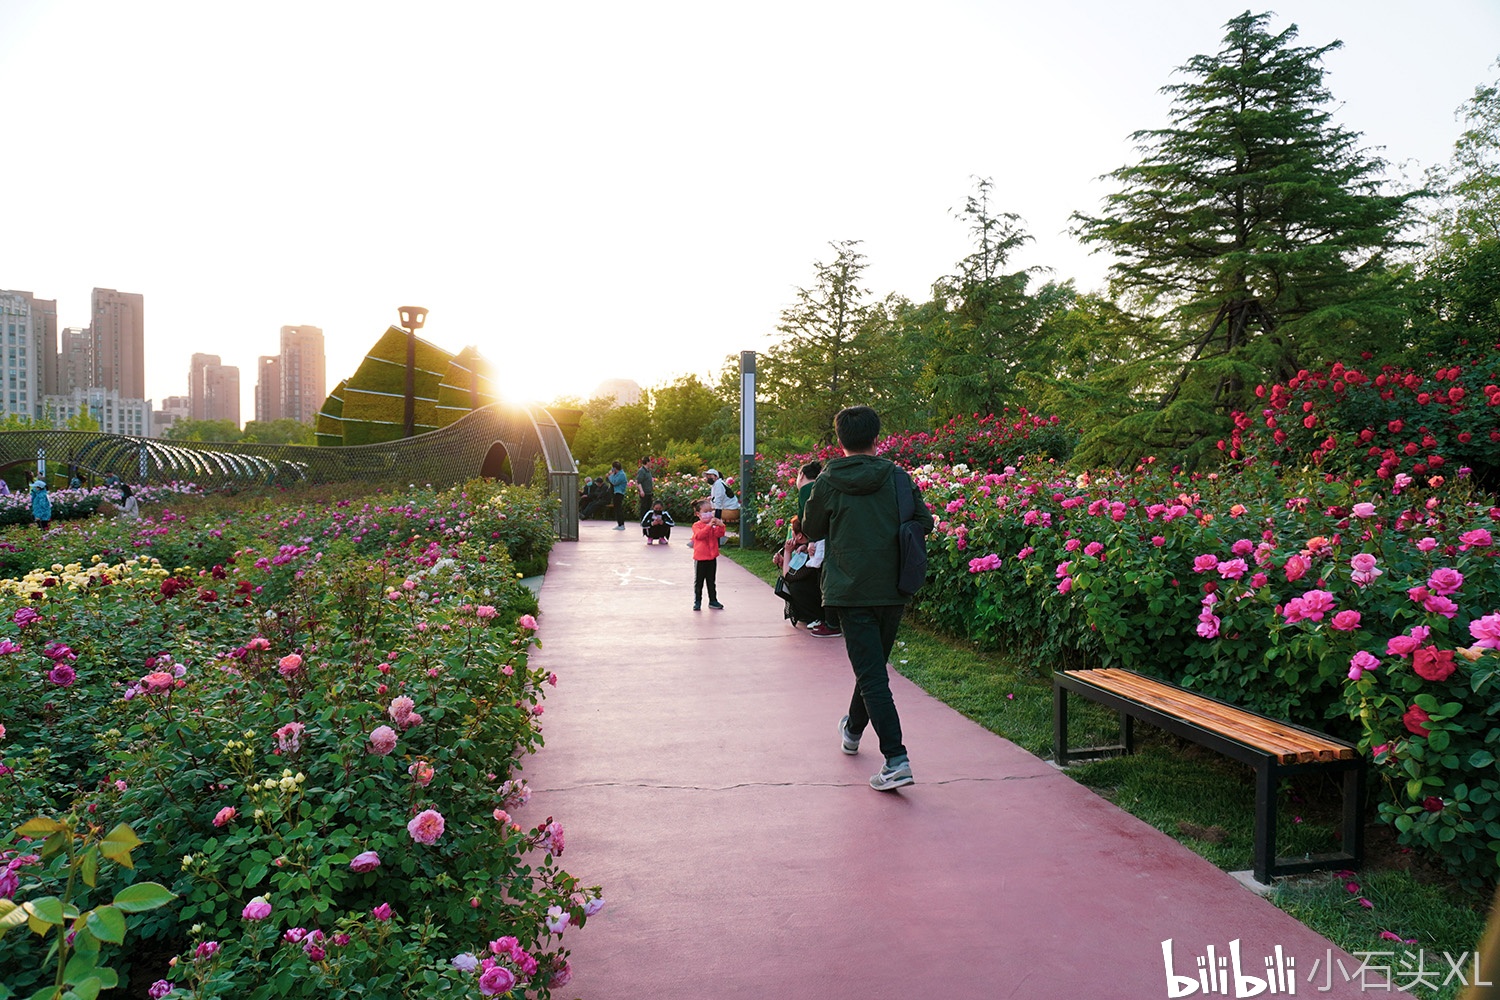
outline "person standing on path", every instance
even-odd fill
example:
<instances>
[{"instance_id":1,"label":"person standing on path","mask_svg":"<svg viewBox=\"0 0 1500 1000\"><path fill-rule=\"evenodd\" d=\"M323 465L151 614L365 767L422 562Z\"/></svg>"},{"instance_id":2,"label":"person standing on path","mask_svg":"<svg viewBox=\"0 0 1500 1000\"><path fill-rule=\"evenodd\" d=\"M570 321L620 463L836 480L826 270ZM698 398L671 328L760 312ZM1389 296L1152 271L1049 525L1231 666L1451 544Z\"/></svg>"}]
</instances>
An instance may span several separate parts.
<instances>
[{"instance_id":1,"label":"person standing on path","mask_svg":"<svg viewBox=\"0 0 1500 1000\"><path fill-rule=\"evenodd\" d=\"M719 550L719 540L727 534L724 522L713 513L710 499L700 499L694 503L695 518L692 527L692 544L695 569L693 611L701 611L703 587L707 586L710 609L721 610L725 607L717 600L716 577L716 567Z\"/></svg>"},{"instance_id":2,"label":"person standing on path","mask_svg":"<svg viewBox=\"0 0 1500 1000\"><path fill-rule=\"evenodd\" d=\"M900 511L899 490L906 490L911 479L890 461L876 456L874 446L881 426L877 412L866 405L842 409L833 422L843 457L830 460L814 482L801 524L808 539L827 541L822 571L823 604L838 618L856 682L848 714L839 721L841 748L846 754L856 754L866 725L873 725L886 763L869 781L874 789L887 792L914 782L886 669L907 599L898 591ZM913 487L914 512L912 518L926 534L932 532L933 517Z\"/></svg>"},{"instance_id":3,"label":"person standing on path","mask_svg":"<svg viewBox=\"0 0 1500 1000\"><path fill-rule=\"evenodd\" d=\"M654 497L654 482L653 477L648 467L648 457L642 457L635 478L640 493L638 518L644 518L647 513L652 510Z\"/></svg>"},{"instance_id":4,"label":"person standing on path","mask_svg":"<svg viewBox=\"0 0 1500 1000\"><path fill-rule=\"evenodd\" d=\"M619 461L614 461L607 479L612 491L612 511L617 522L615 530L625 530L624 511L624 503L627 486L629 480Z\"/></svg>"},{"instance_id":5,"label":"person standing on path","mask_svg":"<svg viewBox=\"0 0 1500 1000\"><path fill-rule=\"evenodd\" d=\"M43 532L49 529L52 516L52 506L45 481L38 479L30 486L31 507L34 519Z\"/></svg>"}]
</instances>

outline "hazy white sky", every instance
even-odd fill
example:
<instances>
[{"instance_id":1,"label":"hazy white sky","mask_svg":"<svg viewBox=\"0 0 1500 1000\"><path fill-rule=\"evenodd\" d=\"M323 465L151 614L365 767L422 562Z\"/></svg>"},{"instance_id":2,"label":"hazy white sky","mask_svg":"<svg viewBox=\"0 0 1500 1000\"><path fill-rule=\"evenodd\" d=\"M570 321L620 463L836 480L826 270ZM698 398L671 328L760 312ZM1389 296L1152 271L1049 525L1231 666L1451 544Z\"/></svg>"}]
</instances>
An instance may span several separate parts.
<instances>
[{"instance_id":1,"label":"hazy white sky","mask_svg":"<svg viewBox=\"0 0 1500 1000\"><path fill-rule=\"evenodd\" d=\"M431 310L425 337L454 352L471 342L503 368L503 385L529 399L588 393L604 378L631 378L648 387L682 374L716 372L726 356L765 346L779 316L834 240L863 239L871 291L919 298L969 250L954 215L978 175L994 178L994 209L1019 213L1036 240L1019 264L1042 264L1086 289L1102 286L1106 260L1086 253L1065 233L1071 211L1095 211L1110 188L1097 177L1133 159L1128 133L1162 124L1168 103L1157 91L1192 54L1218 51L1224 23L1246 7L1218 0L762 1L754 4L575 2L221 2L0 0L0 83L6 131L0 168L0 286L58 299L60 326L85 326L93 286L145 294L149 395L185 394L189 354L204 350L242 368L245 419L252 418L255 357L276 352L280 325L318 324L327 335L329 384L348 374L405 303ZM1459 132L1453 110L1498 73L1500 4L1489 0L1348 0L1302 0L1276 7L1275 30L1296 22L1302 44L1346 43L1325 61L1340 120L1394 162L1444 163Z\"/></svg>"}]
</instances>

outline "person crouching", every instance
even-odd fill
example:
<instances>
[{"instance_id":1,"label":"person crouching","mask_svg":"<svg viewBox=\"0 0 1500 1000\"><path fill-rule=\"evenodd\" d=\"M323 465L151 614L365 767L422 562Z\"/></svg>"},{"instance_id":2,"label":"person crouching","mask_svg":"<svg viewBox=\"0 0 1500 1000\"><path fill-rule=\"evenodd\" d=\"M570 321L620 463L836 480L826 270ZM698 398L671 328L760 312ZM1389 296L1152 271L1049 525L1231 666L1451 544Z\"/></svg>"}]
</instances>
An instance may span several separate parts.
<instances>
[{"instance_id":1,"label":"person crouching","mask_svg":"<svg viewBox=\"0 0 1500 1000\"><path fill-rule=\"evenodd\" d=\"M664 509L662 501L654 500L651 509L646 512L641 521L643 533L647 540L646 545L654 544L659 541L663 544L669 544L670 535L674 522L669 512Z\"/></svg>"}]
</instances>

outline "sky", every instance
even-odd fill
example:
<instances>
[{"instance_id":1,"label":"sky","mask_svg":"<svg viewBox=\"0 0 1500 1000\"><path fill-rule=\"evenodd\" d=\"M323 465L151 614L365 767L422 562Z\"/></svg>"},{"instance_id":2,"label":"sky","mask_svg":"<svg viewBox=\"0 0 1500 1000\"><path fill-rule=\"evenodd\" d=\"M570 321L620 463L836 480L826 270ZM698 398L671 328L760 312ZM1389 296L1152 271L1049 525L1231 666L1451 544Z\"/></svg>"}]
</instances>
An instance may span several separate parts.
<instances>
[{"instance_id":1,"label":"sky","mask_svg":"<svg viewBox=\"0 0 1500 1000\"><path fill-rule=\"evenodd\" d=\"M186 395L189 355L214 352L242 370L242 419L252 419L256 357L277 352L281 325L317 325L325 331L329 386L352 372L403 304L430 310L423 337L454 353L472 343L497 366L505 393L539 401L589 396L604 379L631 379L648 388L686 375L713 376L731 356L772 344L778 319L840 240L861 240L867 288L919 300L971 250L958 210L980 176L993 179L992 209L1019 214L1034 241L1012 261L1101 290L1109 262L1067 234L1072 212L1096 212L1113 186L1101 176L1138 158L1129 134L1165 124L1169 100L1158 91L1192 55L1219 51L1226 22L1247 8L1218 0L761 1L756 3L463 2L0 0L0 87L7 126L0 163L0 286L58 300L59 327L86 326L94 286L145 295L148 396ZM1300 45L1345 44L1324 58L1336 118L1399 175L1446 162L1460 130L1454 112L1479 86L1500 77L1500 4L1493 1L1303 0L1273 8L1272 30L1298 25Z\"/></svg>"}]
</instances>

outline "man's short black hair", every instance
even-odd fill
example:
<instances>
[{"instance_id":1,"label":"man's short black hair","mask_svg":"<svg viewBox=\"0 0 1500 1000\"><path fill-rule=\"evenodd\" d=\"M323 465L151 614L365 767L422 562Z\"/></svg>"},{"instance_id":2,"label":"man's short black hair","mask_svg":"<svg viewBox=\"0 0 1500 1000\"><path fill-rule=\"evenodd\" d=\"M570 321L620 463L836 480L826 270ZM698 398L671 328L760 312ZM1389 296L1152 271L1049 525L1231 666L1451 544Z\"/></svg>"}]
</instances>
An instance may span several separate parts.
<instances>
[{"instance_id":1,"label":"man's short black hair","mask_svg":"<svg viewBox=\"0 0 1500 1000\"><path fill-rule=\"evenodd\" d=\"M868 406L855 406L842 409L834 418L834 427L839 443L844 449L854 451L864 451L872 446L880 432L880 420L876 411Z\"/></svg>"},{"instance_id":2,"label":"man's short black hair","mask_svg":"<svg viewBox=\"0 0 1500 1000\"><path fill-rule=\"evenodd\" d=\"M805 464L800 470L801 474L808 480L814 480L821 474L822 468L822 462L814 460Z\"/></svg>"}]
</instances>

